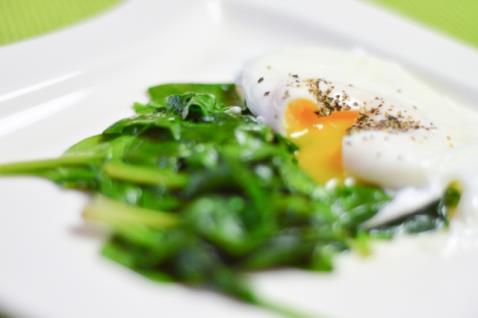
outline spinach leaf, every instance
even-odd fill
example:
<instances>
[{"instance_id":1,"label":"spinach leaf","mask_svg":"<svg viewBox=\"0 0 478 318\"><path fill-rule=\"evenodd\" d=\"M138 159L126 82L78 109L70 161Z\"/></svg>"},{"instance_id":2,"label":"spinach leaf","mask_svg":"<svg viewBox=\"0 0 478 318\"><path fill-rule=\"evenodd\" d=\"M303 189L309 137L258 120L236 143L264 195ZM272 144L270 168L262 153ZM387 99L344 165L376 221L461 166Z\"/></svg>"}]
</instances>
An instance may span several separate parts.
<instances>
[{"instance_id":1,"label":"spinach leaf","mask_svg":"<svg viewBox=\"0 0 478 318\"><path fill-rule=\"evenodd\" d=\"M152 87L148 89L148 92L152 102L163 107L169 107L170 100L176 96L186 94L200 95L207 94L212 96L218 104L240 106L244 104L241 99L237 94L235 85L231 83L212 84L203 84L193 83L177 84L173 83L171 84L164 84Z\"/></svg>"}]
</instances>

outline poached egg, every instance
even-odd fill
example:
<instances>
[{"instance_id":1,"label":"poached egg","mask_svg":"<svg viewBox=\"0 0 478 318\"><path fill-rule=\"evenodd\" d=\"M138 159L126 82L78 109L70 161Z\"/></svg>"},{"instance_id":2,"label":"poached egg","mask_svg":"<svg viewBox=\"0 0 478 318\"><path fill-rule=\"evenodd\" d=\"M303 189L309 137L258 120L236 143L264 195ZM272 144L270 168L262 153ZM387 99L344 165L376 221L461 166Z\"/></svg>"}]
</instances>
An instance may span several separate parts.
<instances>
[{"instance_id":1,"label":"poached egg","mask_svg":"<svg viewBox=\"0 0 478 318\"><path fill-rule=\"evenodd\" d=\"M430 87L396 64L359 52L350 52L325 48L301 48L285 50L261 57L248 63L242 71L237 84L246 101L247 106L258 119L292 140L298 146L297 159L300 166L319 183L354 180L381 186L391 194L394 199L369 223L379 224L413 212L440 198L450 184L458 184L462 195L456 212L458 219L478 224L478 113L455 102Z\"/></svg>"}]
</instances>

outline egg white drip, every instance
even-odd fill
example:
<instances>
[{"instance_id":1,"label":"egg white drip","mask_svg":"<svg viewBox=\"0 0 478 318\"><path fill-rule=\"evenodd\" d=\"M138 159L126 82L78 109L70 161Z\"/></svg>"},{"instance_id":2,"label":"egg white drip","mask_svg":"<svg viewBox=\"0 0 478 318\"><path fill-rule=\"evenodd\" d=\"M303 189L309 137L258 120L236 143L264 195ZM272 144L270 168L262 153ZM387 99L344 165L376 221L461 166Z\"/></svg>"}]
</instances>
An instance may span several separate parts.
<instances>
[{"instance_id":1,"label":"egg white drip","mask_svg":"<svg viewBox=\"0 0 478 318\"><path fill-rule=\"evenodd\" d=\"M249 108L259 119L284 135L286 129L284 118L285 111L290 101L300 98L317 100L306 84L307 79L325 79L334 87L329 96L334 97L346 94L349 99L343 103L354 109L372 108L378 104L377 97L384 101L385 109L391 107L393 112L401 111L427 126L433 125L433 129L420 129L401 132L386 130L364 130L354 132L343 139L343 162L345 170L356 178L382 186L393 195L394 199L369 221L369 225L376 225L413 212L440 198L451 182L458 181L462 188L462 196L457 209L457 217L469 224L478 224L478 128L478 113L456 104L421 82L397 65L359 52L346 52L332 49L314 48L286 50L257 59L246 66L238 81Z\"/></svg>"}]
</instances>

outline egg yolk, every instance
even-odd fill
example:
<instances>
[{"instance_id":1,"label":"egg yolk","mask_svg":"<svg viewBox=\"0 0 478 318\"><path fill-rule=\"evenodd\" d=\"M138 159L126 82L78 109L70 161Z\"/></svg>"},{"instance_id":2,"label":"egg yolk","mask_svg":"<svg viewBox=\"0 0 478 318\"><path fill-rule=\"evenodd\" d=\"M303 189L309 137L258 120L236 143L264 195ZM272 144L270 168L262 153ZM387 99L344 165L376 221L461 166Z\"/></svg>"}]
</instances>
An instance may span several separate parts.
<instances>
[{"instance_id":1,"label":"egg yolk","mask_svg":"<svg viewBox=\"0 0 478 318\"><path fill-rule=\"evenodd\" d=\"M286 130L287 135L299 148L297 155L299 166L303 169L318 182L323 183L331 179L344 179L344 171L342 161L342 140L348 129L353 126L358 117L358 112L354 111L346 111L334 112L327 116L321 116L316 113L317 109L317 105L309 99L296 99L288 104L285 114Z\"/></svg>"}]
</instances>

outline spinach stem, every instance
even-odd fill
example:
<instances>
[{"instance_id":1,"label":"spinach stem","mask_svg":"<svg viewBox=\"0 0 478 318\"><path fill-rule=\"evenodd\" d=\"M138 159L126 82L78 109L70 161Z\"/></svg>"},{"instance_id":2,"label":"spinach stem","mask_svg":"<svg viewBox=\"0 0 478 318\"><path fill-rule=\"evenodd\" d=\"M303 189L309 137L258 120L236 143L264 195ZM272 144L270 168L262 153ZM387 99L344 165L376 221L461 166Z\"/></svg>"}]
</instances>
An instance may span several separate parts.
<instances>
[{"instance_id":1,"label":"spinach stem","mask_svg":"<svg viewBox=\"0 0 478 318\"><path fill-rule=\"evenodd\" d=\"M119 162L108 162L103 167L104 172L110 177L141 184L152 185L162 185L171 188L176 188L184 186L188 182L188 178L184 175L174 172L170 170L136 166Z\"/></svg>"},{"instance_id":2,"label":"spinach stem","mask_svg":"<svg viewBox=\"0 0 478 318\"><path fill-rule=\"evenodd\" d=\"M19 162L2 164L0 166L0 175L12 175L31 174L43 170L67 165L68 166L83 165L87 164L92 160L97 159L97 156L87 155L78 155L72 156L68 155L53 159L49 159L30 161Z\"/></svg>"},{"instance_id":3,"label":"spinach stem","mask_svg":"<svg viewBox=\"0 0 478 318\"><path fill-rule=\"evenodd\" d=\"M179 224L179 218L174 214L167 212L154 210L133 206L120 202L112 200L100 195L98 195L88 204L83 213L84 219L98 221L108 224L114 227L121 227L125 225L129 226L134 225L145 226L154 229L162 229L172 227Z\"/></svg>"}]
</instances>

